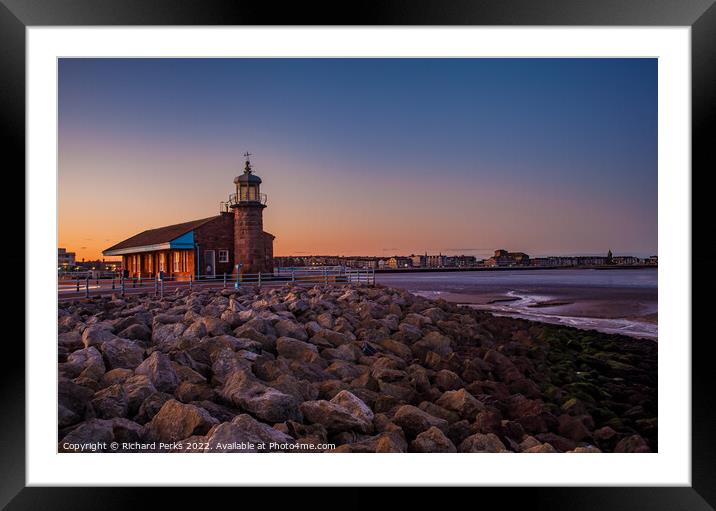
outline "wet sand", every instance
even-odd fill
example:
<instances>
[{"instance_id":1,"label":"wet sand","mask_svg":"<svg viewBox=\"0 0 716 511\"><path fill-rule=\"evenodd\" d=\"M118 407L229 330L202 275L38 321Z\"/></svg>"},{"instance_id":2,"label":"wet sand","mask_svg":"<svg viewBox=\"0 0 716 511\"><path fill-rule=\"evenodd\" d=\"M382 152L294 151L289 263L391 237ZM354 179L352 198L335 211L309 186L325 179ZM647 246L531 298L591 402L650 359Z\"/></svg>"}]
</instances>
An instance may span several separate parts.
<instances>
[{"instance_id":1,"label":"wet sand","mask_svg":"<svg viewBox=\"0 0 716 511\"><path fill-rule=\"evenodd\" d=\"M469 275L465 273L455 273L448 277L429 274L393 277L389 275L381 275L379 282L405 288L414 293L430 298L437 298L506 316L528 319L644 338L657 339L658 307L658 294L655 269L639 270L560 270L536 272L523 271L486 277Z\"/></svg>"}]
</instances>

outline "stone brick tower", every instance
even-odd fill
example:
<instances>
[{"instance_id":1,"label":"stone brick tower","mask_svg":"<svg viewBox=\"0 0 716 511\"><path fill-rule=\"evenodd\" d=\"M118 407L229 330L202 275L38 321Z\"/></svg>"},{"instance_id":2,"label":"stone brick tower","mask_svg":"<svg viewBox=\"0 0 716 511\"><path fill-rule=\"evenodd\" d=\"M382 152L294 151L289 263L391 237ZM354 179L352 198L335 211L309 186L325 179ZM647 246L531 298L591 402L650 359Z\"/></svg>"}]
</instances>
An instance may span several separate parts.
<instances>
[{"instance_id":1,"label":"stone brick tower","mask_svg":"<svg viewBox=\"0 0 716 511\"><path fill-rule=\"evenodd\" d=\"M266 206L266 195L260 193L261 179L252 173L252 167L249 159L250 153L244 154L246 158L244 172L233 180L236 186L236 194L232 196L230 202L234 212L234 265L240 265L240 273L272 272L273 268L265 246L266 236L263 230L263 210Z\"/></svg>"}]
</instances>

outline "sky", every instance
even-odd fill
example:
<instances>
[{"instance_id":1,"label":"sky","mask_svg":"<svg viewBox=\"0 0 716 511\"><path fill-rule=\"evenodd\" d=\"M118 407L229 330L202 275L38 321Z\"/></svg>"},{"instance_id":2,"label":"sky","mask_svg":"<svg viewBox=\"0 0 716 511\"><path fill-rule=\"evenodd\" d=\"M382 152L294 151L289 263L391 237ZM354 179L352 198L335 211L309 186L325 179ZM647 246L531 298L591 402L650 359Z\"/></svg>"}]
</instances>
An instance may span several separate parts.
<instances>
[{"instance_id":1,"label":"sky","mask_svg":"<svg viewBox=\"0 0 716 511\"><path fill-rule=\"evenodd\" d=\"M274 255L338 254L386 256L424 252L488 257L497 248L526 252L532 256L606 254L649 256L657 253L657 59L391 59L59 59L58 246L77 252L77 260L101 258L102 250L143 230L213 216L234 188L233 178L243 171L243 153L250 150L254 172L262 178L269 205L264 211L264 228L275 235Z\"/></svg>"}]
</instances>

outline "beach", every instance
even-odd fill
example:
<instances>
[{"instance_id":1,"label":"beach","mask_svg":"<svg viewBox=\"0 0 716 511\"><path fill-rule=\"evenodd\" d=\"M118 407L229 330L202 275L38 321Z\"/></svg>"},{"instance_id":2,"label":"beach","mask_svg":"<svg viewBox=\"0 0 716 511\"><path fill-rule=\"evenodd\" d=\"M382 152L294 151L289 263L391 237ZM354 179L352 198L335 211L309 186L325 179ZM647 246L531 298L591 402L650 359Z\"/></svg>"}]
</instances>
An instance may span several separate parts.
<instances>
[{"instance_id":1,"label":"beach","mask_svg":"<svg viewBox=\"0 0 716 511\"><path fill-rule=\"evenodd\" d=\"M639 269L579 269L529 270L489 272L471 272L383 274L375 275L378 283L399 287L426 298L441 298L451 302L487 311L498 315L544 322L656 340L658 336L658 292L656 267Z\"/></svg>"}]
</instances>

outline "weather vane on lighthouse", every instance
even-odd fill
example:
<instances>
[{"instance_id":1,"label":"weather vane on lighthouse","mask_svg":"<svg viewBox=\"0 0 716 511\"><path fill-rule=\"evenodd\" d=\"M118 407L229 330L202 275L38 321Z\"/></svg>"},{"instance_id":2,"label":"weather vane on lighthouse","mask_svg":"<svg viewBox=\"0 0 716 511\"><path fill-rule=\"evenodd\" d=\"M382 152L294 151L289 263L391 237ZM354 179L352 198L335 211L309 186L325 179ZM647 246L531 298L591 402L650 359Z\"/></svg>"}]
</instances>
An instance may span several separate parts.
<instances>
[{"instance_id":1,"label":"weather vane on lighthouse","mask_svg":"<svg viewBox=\"0 0 716 511\"><path fill-rule=\"evenodd\" d=\"M247 152L244 153L245 159L246 157L245 166L245 172L246 172L250 173L252 169L251 166L250 159L251 153L247 151Z\"/></svg>"}]
</instances>

